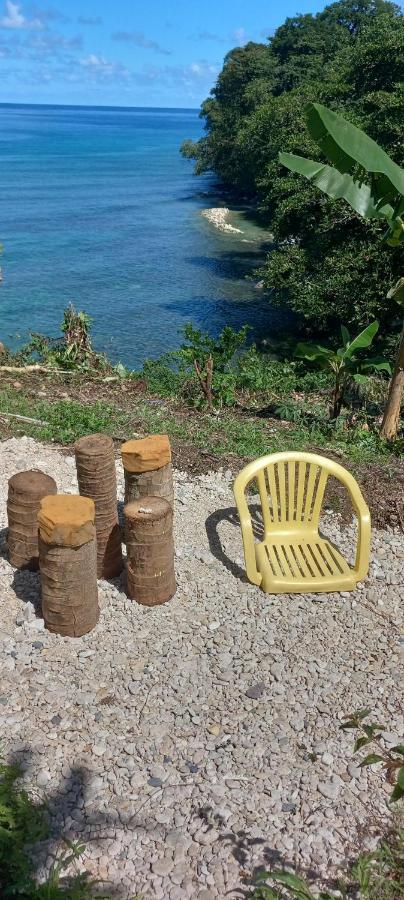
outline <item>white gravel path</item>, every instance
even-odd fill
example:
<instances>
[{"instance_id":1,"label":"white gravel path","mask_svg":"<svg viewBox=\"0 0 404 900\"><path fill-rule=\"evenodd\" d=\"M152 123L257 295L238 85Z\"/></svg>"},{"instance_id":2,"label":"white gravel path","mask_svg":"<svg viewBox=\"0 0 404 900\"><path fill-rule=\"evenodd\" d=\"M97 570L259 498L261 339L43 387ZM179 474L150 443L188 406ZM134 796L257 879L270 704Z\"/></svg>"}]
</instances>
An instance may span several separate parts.
<instances>
[{"instance_id":1,"label":"white gravel path","mask_svg":"<svg viewBox=\"0 0 404 900\"><path fill-rule=\"evenodd\" d=\"M230 472L194 478L176 473L176 563L179 591L170 603L150 611L128 600L119 584L99 583L101 622L91 634L77 641L48 634L28 603L39 604L39 575L15 572L7 562L4 541L0 561L0 729L5 749L23 761L27 787L45 791L49 801L55 838L43 850L53 851L60 831L87 842L84 864L97 877L109 880L122 899L139 892L145 898L219 898L235 896L256 865L285 862L322 872L344 861L365 821L367 841L372 840L372 825L385 818L389 789L377 771L360 771L352 759L352 735L339 732L339 722L346 713L367 705L388 728L387 741L395 741L404 734L402 676L404 656L404 629L402 618L404 543L403 534L375 531L370 579L354 593L302 596L267 596L244 580L239 526L235 523ZM36 466L56 478L60 491L77 491L74 458L25 437L0 443L0 526L5 529L7 481L14 472ZM324 525L345 549L352 546L353 530L342 528L337 514L329 512ZM119 491L122 497L122 472L118 464Z\"/></svg>"}]
</instances>

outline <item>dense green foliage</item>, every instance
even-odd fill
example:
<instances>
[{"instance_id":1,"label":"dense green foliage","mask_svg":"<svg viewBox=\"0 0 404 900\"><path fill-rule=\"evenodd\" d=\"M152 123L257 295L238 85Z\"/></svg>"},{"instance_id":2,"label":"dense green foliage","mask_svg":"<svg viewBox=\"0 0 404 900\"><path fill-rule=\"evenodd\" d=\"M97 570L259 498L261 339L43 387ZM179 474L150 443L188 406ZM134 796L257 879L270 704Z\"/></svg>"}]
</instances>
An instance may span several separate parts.
<instances>
[{"instance_id":1,"label":"dense green foliage","mask_svg":"<svg viewBox=\"0 0 404 900\"><path fill-rule=\"evenodd\" d=\"M207 133L197 144L185 143L183 152L196 160L196 172L213 171L227 184L251 199L273 231L277 243L259 273L266 287L271 290L271 302L285 304L304 317L310 330L333 329L338 318L355 327L367 325L377 314L382 332L399 330L399 307L385 298L388 287L401 275L398 249L386 253L379 240L384 225L364 222L354 211L320 195L314 186L285 170L277 161L280 150L318 159L318 148L306 130L304 110L307 101L318 101L341 113L376 139L400 166L404 163L402 128L404 108L404 18L399 7L384 0L339 1L315 16L308 14L288 19L265 44L250 43L229 53L212 94L201 106Z\"/></svg>"}]
</instances>

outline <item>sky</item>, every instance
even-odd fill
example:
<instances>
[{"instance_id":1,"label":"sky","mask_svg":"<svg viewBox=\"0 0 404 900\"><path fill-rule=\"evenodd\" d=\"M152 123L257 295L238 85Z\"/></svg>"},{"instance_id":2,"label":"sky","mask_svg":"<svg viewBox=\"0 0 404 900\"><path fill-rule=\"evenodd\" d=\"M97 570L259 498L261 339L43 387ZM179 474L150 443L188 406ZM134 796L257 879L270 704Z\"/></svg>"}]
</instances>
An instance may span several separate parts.
<instances>
[{"instance_id":1,"label":"sky","mask_svg":"<svg viewBox=\"0 0 404 900\"><path fill-rule=\"evenodd\" d=\"M283 4L258 0L140 0L54 0L56 6L15 0L0 0L0 102L197 108L209 92L222 66L224 56L232 48L250 40L264 41L286 18L300 12L315 12L326 4L312 0L284 0Z\"/></svg>"}]
</instances>

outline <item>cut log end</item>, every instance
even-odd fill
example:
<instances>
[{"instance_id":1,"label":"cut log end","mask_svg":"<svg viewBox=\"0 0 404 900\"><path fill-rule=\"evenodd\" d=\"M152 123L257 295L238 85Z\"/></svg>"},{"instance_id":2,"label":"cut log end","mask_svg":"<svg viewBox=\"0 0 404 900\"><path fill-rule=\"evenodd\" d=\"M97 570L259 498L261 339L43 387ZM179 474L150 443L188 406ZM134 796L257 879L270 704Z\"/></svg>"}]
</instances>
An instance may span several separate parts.
<instances>
[{"instance_id":1,"label":"cut log end","mask_svg":"<svg viewBox=\"0 0 404 900\"><path fill-rule=\"evenodd\" d=\"M126 441L121 448L122 461L125 471L132 473L140 473L149 472L160 469L171 462L171 449L169 439L167 435L154 435L143 439Z\"/></svg>"},{"instance_id":2,"label":"cut log end","mask_svg":"<svg viewBox=\"0 0 404 900\"><path fill-rule=\"evenodd\" d=\"M125 506L125 533L128 557L127 570L127 595L141 605L154 606L167 602L175 595L176 587L174 564L173 524L173 513L171 505L162 497L148 496Z\"/></svg>"},{"instance_id":3,"label":"cut log end","mask_svg":"<svg viewBox=\"0 0 404 900\"><path fill-rule=\"evenodd\" d=\"M113 454L114 445L111 437L101 433L95 433L97 434L87 435L81 438L75 443L74 447L76 455L93 456L97 457L101 455Z\"/></svg>"},{"instance_id":4,"label":"cut log end","mask_svg":"<svg viewBox=\"0 0 404 900\"><path fill-rule=\"evenodd\" d=\"M30 470L23 472L17 473L10 478L8 485L7 513L8 517L8 544L9 558L11 565L17 568L36 571L39 565L38 554L38 516L41 500L44 496L56 494L57 488L54 479L39 470Z\"/></svg>"},{"instance_id":5,"label":"cut log end","mask_svg":"<svg viewBox=\"0 0 404 900\"><path fill-rule=\"evenodd\" d=\"M44 497L40 503L40 511L38 515L38 521L41 539L46 543L64 547L78 547L92 540L95 535L95 511L94 502L88 498L72 495L57 495Z\"/></svg>"}]
</instances>

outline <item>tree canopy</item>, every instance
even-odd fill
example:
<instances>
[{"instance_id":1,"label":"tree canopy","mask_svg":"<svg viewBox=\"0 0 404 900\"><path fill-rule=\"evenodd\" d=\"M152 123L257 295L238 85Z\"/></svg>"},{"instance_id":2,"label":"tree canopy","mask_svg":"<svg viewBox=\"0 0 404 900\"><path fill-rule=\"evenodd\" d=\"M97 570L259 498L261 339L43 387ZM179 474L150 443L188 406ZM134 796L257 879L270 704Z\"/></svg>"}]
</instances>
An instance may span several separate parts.
<instances>
[{"instance_id":1,"label":"tree canopy","mask_svg":"<svg viewBox=\"0 0 404 900\"><path fill-rule=\"evenodd\" d=\"M278 164L280 150L308 157L319 153L306 128L304 110L308 101L319 102L340 113L377 141L401 167L404 163L402 128L404 109L404 17L399 6L384 0L339 0L315 15L307 14L289 18L265 44L250 43L232 50L225 59L223 68L209 98L202 104L201 115L205 119L206 133L198 143L186 142L182 151L196 161L196 172L213 171L239 194L249 198L274 233L276 244L259 273L266 287L272 289L271 302L287 305L306 319L308 328L332 330L338 318L354 326L364 326L375 316L393 331L399 310L386 296L386 287L401 275L398 248L386 254L378 238L383 225L375 219L369 227L354 211L320 195L314 187Z\"/></svg>"}]
</instances>

